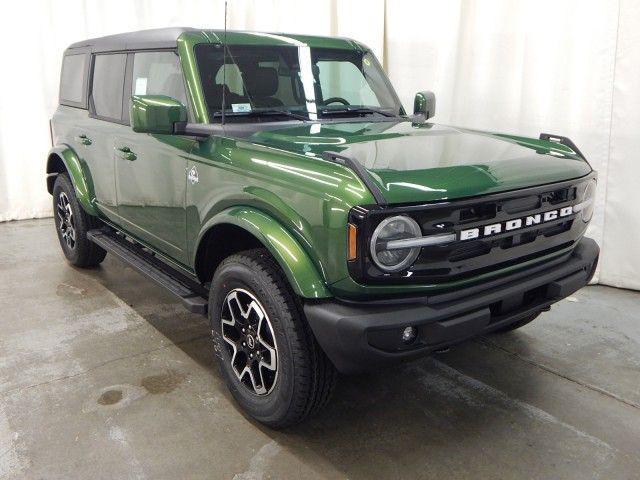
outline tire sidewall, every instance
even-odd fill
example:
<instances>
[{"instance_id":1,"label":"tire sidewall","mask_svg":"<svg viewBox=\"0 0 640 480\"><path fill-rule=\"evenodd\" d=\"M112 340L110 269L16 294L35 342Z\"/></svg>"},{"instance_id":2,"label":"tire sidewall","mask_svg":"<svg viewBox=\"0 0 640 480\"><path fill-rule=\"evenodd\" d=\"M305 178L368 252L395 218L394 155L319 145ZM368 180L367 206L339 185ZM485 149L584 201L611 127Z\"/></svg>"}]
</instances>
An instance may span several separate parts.
<instances>
[{"instance_id":1,"label":"tire sidewall","mask_svg":"<svg viewBox=\"0 0 640 480\"><path fill-rule=\"evenodd\" d=\"M56 231L61 247L66 258L72 263L76 263L79 257L80 243L84 234L81 230L81 216L80 207L76 198L74 189L69 179L64 175L58 175L55 182L53 192L53 199L54 219ZM62 236L60 225L60 220L58 216L57 207L60 195L63 191L66 195L74 218L74 227L76 239L75 245L73 249L69 248Z\"/></svg>"},{"instance_id":2,"label":"tire sidewall","mask_svg":"<svg viewBox=\"0 0 640 480\"><path fill-rule=\"evenodd\" d=\"M216 272L210 288L209 315L215 351L221 371L233 396L251 416L265 423L276 422L286 416L291 401L294 396L294 363L291 348L284 323L292 321L295 314L278 293L277 288L267 275L260 271L256 271L239 262L223 262ZM226 342L222 339L221 314L223 303L228 293L235 288L245 289L255 296L266 311L272 326L277 346L277 379L272 391L265 395L254 394L237 378L231 366L231 357L228 351Z\"/></svg>"}]
</instances>

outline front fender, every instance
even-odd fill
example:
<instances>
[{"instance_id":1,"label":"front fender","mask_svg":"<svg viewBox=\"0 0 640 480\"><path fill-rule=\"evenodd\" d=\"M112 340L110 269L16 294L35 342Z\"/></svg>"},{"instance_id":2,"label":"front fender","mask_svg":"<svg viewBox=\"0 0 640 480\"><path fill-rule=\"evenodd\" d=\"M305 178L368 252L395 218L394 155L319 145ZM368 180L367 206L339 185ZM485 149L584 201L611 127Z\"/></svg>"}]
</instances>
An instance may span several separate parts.
<instances>
[{"instance_id":1,"label":"front fender","mask_svg":"<svg viewBox=\"0 0 640 480\"><path fill-rule=\"evenodd\" d=\"M209 219L203 226L198 236L197 245L199 246L207 231L216 225L223 224L231 224L244 229L258 239L269 251L281 267L295 292L300 296L306 298L324 298L332 296L313 262L295 238L277 220L261 211L250 207L242 206L236 206L223 211Z\"/></svg>"},{"instance_id":2,"label":"front fender","mask_svg":"<svg viewBox=\"0 0 640 480\"><path fill-rule=\"evenodd\" d=\"M71 147L65 144L61 144L54 147L50 150L48 156L46 174L51 175L59 173L56 167L57 158L61 159L69 175L74 186L77 199L87 213L91 215L99 215L94 205L91 200L92 196L92 191L86 178L80 161L78 157Z\"/></svg>"}]
</instances>

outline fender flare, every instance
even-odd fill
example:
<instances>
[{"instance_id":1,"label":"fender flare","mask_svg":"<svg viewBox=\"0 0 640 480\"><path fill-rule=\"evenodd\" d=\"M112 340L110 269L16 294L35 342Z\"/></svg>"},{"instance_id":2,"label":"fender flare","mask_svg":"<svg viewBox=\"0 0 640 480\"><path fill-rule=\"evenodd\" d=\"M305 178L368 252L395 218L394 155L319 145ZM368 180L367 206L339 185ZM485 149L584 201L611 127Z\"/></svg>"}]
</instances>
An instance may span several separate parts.
<instances>
[{"instance_id":1,"label":"fender flare","mask_svg":"<svg viewBox=\"0 0 640 480\"><path fill-rule=\"evenodd\" d=\"M91 200L92 193L88 183L81 163L77 155L72 148L65 144L54 146L48 153L46 170L47 178L55 177L59 172L54 169L55 157L61 158L74 186L77 199L87 213L94 216L99 215L94 205ZM49 192L52 193L52 184Z\"/></svg>"},{"instance_id":2,"label":"fender flare","mask_svg":"<svg viewBox=\"0 0 640 480\"><path fill-rule=\"evenodd\" d=\"M288 230L284 228L280 222L262 211L248 206L236 206L225 210L212 217L203 225L197 238L197 246L193 253L193 264L203 238L212 227L222 224L230 224L242 228L261 242L270 252L282 269L295 293L304 298L325 298L333 296L329 291L324 280L310 257Z\"/></svg>"}]
</instances>

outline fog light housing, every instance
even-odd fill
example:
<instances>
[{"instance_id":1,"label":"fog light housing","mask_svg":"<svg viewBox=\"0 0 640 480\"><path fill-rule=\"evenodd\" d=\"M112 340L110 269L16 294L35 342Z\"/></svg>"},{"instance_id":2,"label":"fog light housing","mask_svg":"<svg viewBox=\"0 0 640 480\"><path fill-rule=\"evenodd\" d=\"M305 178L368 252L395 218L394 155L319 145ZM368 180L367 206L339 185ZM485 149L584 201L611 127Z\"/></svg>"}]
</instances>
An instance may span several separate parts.
<instances>
[{"instance_id":1,"label":"fog light housing","mask_svg":"<svg viewBox=\"0 0 640 480\"><path fill-rule=\"evenodd\" d=\"M402 334L402 342L405 344L410 344L414 342L417 336L417 329L412 326L408 326L403 329Z\"/></svg>"}]
</instances>

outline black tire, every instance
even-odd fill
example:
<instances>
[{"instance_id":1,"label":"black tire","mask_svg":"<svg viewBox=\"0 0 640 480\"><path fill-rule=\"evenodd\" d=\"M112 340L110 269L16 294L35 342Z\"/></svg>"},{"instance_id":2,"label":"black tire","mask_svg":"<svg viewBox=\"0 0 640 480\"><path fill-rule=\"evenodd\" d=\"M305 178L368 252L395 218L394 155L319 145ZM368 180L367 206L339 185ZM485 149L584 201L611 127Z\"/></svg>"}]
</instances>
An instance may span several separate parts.
<instances>
[{"instance_id":1,"label":"black tire","mask_svg":"<svg viewBox=\"0 0 640 480\"><path fill-rule=\"evenodd\" d=\"M209 298L209 314L215 351L219 359L219 366L233 397L248 414L260 422L272 428L282 428L299 422L320 409L326 404L337 381L337 372L317 343L304 317L300 300L292 291L278 265L265 249L254 249L235 254L225 259L216 270L211 284ZM267 321L262 323L262 340L249 342L251 335L242 333L241 326L251 329L257 335L253 317L260 318L260 307ZM239 378L238 370L244 371L247 365L254 368L257 356L264 360L256 375L245 374ZM275 372L269 369L267 363L274 364L266 345L274 346L276 362ZM247 343L257 344L256 350L251 350ZM249 359L249 352L255 352L254 360ZM229 305L235 305L233 314ZM259 392L256 384L265 391ZM235 360L236 370L231 364ZM223 328L223 317L226 322Z\"/></svg>"},{"instance_id":2,"label":"black tire","mask_svg":"<svg viewBox=\"0 0 640 480\"><path fill-rule=\"evenodd\" d=\"M524 326L528 324L537 318L542 312L538 312L528 316L520 320L499 329L492 332L494 333L506 333L515 330Z\"/></svg>"},{"instance_id":3,"label":"black tire","mask_svg":"<svg viewBox=\"0 0 640 480\"><path fill-rule=\"evenodd\" d=\"M107 252L97 245L87 239L87 232L93 228L97 228L100 224L98 219L86 213L79 203L75 194L75 190L70 179L67 174L59 174L56 178L53 190L53 207L55 227L64 255L72 265L84 268L95 267L103 261Z\"/></svg>"}]
</instances>

